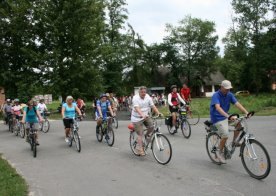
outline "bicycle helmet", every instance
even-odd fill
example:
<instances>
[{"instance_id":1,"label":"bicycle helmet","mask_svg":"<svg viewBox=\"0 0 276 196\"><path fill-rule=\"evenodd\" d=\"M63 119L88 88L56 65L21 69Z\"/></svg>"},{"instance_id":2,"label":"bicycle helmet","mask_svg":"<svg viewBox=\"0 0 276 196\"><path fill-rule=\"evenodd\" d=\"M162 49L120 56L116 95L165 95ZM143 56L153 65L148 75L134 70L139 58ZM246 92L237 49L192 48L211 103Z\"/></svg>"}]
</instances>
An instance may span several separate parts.
<instances>
[{"instance_id":1,"label":"bicycle helmet","mask_svg":"<svg viewBox=\"0 0 276 196\"><path fill-rule=\"evenodd\" d=\"M100 97L100 98L107 97L107 95L106 94L102 94Z\"/></svg>"},{"instance_id":2,"label":"bicycle helmet","mask_svg":"<svg viewBox=\"0 0 276 196\"><path fill-rule=\"evenodd\" d=\"M14 101L15 102L19 102L19 99L16 98Z\"/></svg>"},{"instance_id":3,"label":"bicycle helmet","mask_svg":"<svg viewBox=\"0 0 276 196\"><path fill-rule=\"evenodd\" d=\"M177 86L176 85L172 85L171 87L171 91L173 88L177 88Z\"/></svg>"}]
</instances>

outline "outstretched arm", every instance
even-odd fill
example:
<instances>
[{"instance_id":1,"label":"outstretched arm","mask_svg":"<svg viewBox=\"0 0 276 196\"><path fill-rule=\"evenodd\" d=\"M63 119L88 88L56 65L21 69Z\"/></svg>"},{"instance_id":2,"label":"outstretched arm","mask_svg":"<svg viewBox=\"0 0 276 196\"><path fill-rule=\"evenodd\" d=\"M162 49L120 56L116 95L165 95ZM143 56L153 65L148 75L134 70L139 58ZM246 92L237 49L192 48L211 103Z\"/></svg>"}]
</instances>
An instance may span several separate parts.
<instances>
[{"instance_id":1,"label":"outstretched arm","mask_svg":"<svg viewBox=\"0 0 276 196\"><path fill-rule=\"evenodd\" d=\"M248 113L248 111L238 102L236 102L235 106L242 112L247 115Z\"/></svg>"}]
</instances>

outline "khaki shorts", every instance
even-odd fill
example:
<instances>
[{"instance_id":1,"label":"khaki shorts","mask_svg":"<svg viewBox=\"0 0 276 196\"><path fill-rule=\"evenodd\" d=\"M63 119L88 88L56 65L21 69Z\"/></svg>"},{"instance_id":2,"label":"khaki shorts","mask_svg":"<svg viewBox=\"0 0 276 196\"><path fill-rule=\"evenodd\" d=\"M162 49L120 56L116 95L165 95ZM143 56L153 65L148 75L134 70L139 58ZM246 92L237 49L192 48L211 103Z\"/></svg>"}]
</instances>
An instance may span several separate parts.
<instances>
[{"instance_id":1,"label":"khaki shorts","mask_svg":"<svg viewBox=\"0 0 276 196\"><path fill-rule=\"evenodd\" d=\"M32 125L33 129L37 131L39 128L39 123L33 123L26 122L25 128L28 129L30 129L31 125L32 124L34 125Z\"/></svg>"},{"instance_id":2,"label":"khaki shorts","mask_svg":"<svg viewBox=\"0 0 276 196\"><path fill-rule=\"evenodd\" d=\"M142 125L145 125L148 129L153 127L153 123L151 118L148 118L142 121L133 123L134 127L134 129L138 135L142 135L144 130L144 126Z\"/></svg>"},{"instance_id":3,"label":"khaki shorts","mask_svg":"<svg viewBox=\"0 0 276 196\"><path fill-rule=\"evenodd\" d=\"M219 134L221 138L228 138L229 136L229 126L236 127L238 123L238 121L231 121L229 122L227 118L225 120L221 121L218 122L213 125L217 128L218 132L218 134Z\"/></svg>"}]
</instances>

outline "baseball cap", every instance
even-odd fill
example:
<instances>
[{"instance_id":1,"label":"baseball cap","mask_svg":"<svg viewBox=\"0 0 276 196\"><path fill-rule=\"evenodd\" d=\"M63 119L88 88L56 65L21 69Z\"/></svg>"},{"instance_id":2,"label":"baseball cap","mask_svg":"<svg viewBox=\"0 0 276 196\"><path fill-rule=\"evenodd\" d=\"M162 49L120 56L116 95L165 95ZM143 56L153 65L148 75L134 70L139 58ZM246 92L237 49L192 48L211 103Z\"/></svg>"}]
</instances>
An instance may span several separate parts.
<instances>
[{"instance_id":1,"label":"baseball cap","mask_svg":"<svg viewBox=\"0 0 276 196\"><path fill-rule=\"evenodd\" d=\"M225 88L225 89L229 89L233 88L230 81L228 80L224 80L223 82L222 80L221 86Z\"/></svg>"},{"instance_id":2,"label":"baseball cap","mask_svg":"<svg viewBox=\"0 0 276 196\"><path fill-rule=\"evenodd\" d=\"M109 93L105 93L105 94L108 98L110 95Z\"/></svg>"}]
</instances>

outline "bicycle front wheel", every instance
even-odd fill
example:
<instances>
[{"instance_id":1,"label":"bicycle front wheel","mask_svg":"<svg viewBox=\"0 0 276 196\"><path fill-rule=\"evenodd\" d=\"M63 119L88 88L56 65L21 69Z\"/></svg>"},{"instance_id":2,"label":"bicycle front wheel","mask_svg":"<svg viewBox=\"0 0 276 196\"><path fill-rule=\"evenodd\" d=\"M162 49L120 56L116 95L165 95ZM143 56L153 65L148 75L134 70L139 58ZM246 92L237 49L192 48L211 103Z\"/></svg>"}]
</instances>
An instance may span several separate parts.
<instances>
[{"instance_id":1,"label":"bicycle front wheel","mask_svg":"<svg viewBox=\"0 0 276 196\"><path fill-rule=\"evenodd\" d=\"M139 156L138 149L139 145L138 144L138 136L136 132L135 131L131 131L133 132L130 132L130 136L129 140L130 144L130 147L133 153L137 156Z\"/></svg>"},{"instance_id":2,"label":"bicycle front wheel","mask_svg":"<svg viewBox=\"0 0 276 196\"><path fill-rule=\"evenodd\" d=\"M97 126L96 129L96 136L98 141L101 142L102 142L103 136L103 130L102 126L99 126L97 131Z\"/></svg>"},{"instance_id":3,"label":"bicycle front wheel","mask_svg":"<svg viewBox=\"0 0 276 196\"><path fill-rule=\"evenodd\" d=\"M181 128L183 136L188 139L191 135L191 127L189 121L188 122L185 118L181 123Z\"/></svg>"},{"instance_id":4,"label":"bicycle front wheel","mask_svg":"<svg viewBox=\"0 0 276 196\"><path fill-rule=\"evenodd\" d=\"M118 129L118 121L116 117L113 117L112 122L112 127L116 129Z\"/></svg>"},{"instance_id":5,"label":"bicycle front wheel","mask_svg":"<svg viewBox=\"0 0 276 196\"><path fill-rule=\"evenodd\" d=\"M191 111L187 111L187 117L189 121L190 125L194 125L198 124L199 120L200 120L200 116L198 111L196 110L189 110Z\"/></svg>"},{"instance_id":6,"label":"bicycle front wheel","mask_svg":"<svg viewBox=\"0 0 276 196\"><path fill-rule=\"evenodd\" d=\"M47 133L48 132L50 127L50 123L49 120L45 119L41 126L42 126L41 129L42 132Z\"/></svg>"},{"instance_id":7,"label":"bicycle front wheel","mask_svg":"<svg viewBox=\"0 0 276 196\"><path fill-rule=\"evenodd\" d=\"M206 147L207 153L212 162L219 165L221 164L217 157L216 152L217 151L219 150L220 139L221 139L217 133L216 132L213 132L209 133L206 137Z\"/></svg>"},{"instance_id":8,"label":"bicycle front wheel","mask_svg":"<svg viewBox=\"0 0 276 196\"><path fill-rule=\"evenodd\" d=\"M271 163L269 155L267 151L263 145L261 143L254 139L250 139L248 144L243 143L241 147L241 160L244 167L248 174L252 177L256 179L262 179L266 178L269 174L271 169Z\"/></svg>"},{"instance_id":9,"label":"bicycle front wheel","mask_svg":"<svg viewBox=\"0 0 276 196\"><path fill-rule=\"evenodd\" d=\"M76 150L79 152L81 151L81 144L79 136L77 131L75 129L73 132L73 139L75 143Z\"/></svg>"},{"instance_id":10,"label":"bicycle front wheel","mask_svg":"<svg viewBox=\"0 0 276 196\"><path fill-rule=\"evenodd\" d=\"M15 132L13 132L15 136L18 136L20 130L20 126L16 123L13 127L13 131Z\"/></svg>"},{"instance_id":11,"label":"bicycle front wheel","mask_svg":"<svg viewBox=\"0 0 276 196\"><path fill-rule=\"evenodd\" d=\"M170 162L172 155L172 150L171 145L167 137L162 134L158 133L157 132L154 136L154 137L151 144L152 152L157 162L164 165Z\"/></svg>"},{"instance_id":12,"label":"bicycle front wheel","mask_svg":"<svg viewBox=\"0 0 276 196\"><path fill-rule=\"evenodd\" d=\"M23 138L25 137L25 128L24 124L20 123L20 137Z\"/></svg>"},{"instance_id":13,"label":"bicycle front wheel","mask_svg":"<svg viewBox=\"0 0 276 196\"><path fill-rule=\"evenodd\" d=\"M108 127L110 128L107 128L106 133L106 137L105 135L107 143L109 146L113 146L115 139L115 137L114 132L112 127Z\"/></svg>"}]
</instances>

